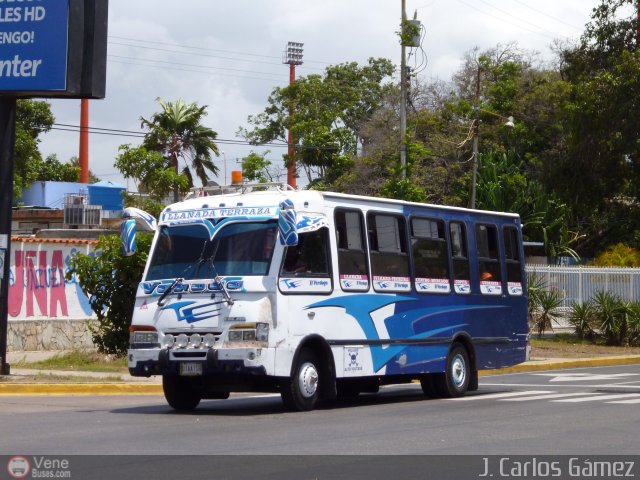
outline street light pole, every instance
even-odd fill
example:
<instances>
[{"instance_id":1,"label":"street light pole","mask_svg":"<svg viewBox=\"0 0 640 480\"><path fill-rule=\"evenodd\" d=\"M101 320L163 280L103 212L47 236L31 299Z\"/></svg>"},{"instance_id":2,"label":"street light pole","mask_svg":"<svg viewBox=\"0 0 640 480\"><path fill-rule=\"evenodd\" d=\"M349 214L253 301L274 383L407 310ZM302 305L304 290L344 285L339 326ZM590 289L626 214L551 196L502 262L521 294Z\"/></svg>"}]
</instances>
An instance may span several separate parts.
<instances>
[{"instance_id":1,"label":"street light pole","mask_svg":"<svg viewBox=\"0 0 640 480\"><path fill-rule=\"evenodd\" d=\"M303 43L297 42L289 42L283 56L283 63L290 65L289 85L293 86L295 79L295 66L303 64ZM291 125L288 131L288 152L289 162L287 170L287 184L295 189L297 185L296 176L296 154L294 146L294 140ZM289 112L289 118L292 125L292 118L294 114L292 105L290 105Z\"/></svg>"}]
</instances>

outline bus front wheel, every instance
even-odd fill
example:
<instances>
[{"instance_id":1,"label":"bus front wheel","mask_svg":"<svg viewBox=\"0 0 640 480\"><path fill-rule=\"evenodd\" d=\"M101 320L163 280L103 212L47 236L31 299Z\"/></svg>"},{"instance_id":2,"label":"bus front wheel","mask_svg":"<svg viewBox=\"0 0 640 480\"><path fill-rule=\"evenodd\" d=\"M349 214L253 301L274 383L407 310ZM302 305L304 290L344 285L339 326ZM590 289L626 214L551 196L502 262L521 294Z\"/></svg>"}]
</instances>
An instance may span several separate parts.
<instances>
[{"instance_id":1,"label":"bus front wheel","mask_svg":"<svg viewBox=\"0 0 640 480\"><path fill-rule=\"evenodd\" d=\"M202 397L201 392L193 383L191 378L182 377L173 375L164 375L162 383L165 397L169 405L176 410L181 411L187 411L195 409L200 402Z\"/></svg>"},{"instance_id":2,"label":"bus front wheel","mask_svg":"<svg viewBox=\"0 0 640 480\"><path fill-rule=\"evenodd\" d=\"M461 397L467 392L471 376L471 371L469 357L467 350L462 344L454 343L448 354L446 362L446 369L444 374L439 374L434 377L435 388L440 396L450 398Z\"/></svg>"},{"instance_id":3,"label":"bus front wheel","mask_svg":"<svg viewBox=\"0 0 640 480\"><path fill-rule=\"evenodd\" d=\"M285 380L281 386L281 394L283 402L287 408L296 411L309 411L313 409L318 401L320 390L320 373L319 363L316 356L312 351L305 349L300 354L291 378Z\"/></svg>"}]
</instances>

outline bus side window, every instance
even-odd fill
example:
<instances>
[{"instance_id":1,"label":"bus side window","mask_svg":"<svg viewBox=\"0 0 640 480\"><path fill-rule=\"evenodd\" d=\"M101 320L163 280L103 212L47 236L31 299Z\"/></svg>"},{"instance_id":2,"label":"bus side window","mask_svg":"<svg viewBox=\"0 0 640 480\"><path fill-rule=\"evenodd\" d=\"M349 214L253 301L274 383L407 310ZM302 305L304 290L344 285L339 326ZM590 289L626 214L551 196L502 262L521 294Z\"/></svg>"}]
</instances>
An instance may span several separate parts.
<instances>
[{"instance_id":1,"label":"bus side window","mask_svg":"<svg viewBox=\"0 0 640 480\"><path fill-rule=\"evenodd\" d=\"M500 294L502 290L501 283L501 267L499 257L498 235L496 226L487 224L476 224L476 240L478 263L478 270L480 281L480 289L482 294Z\"/></svg>"},{"instance_id":2,"label":"bus side window","mask_svg":"<svg viewBox=\"0 0 640 480\"><path fill-rule=\"evenodd\" d=\"M343 290L368 290L369 286L369 279L366 256L363 215L360 211L342 210L336 210L335 215L335 220L336 240L338 252L338 263L340 283Z\"/></svg>"},{"instance_id":3,"label":"bus side window","mask_svg":"<svg viewBox=\"0 0 640 480\"><path fill-rule=\"evenodd\" d=\"M329 276L328 232L328 228L322 228L316 231L303 233L299 234L298 245L286 248L281 274L285 275L304 276L308 275L315 276Z\"/></svg>"},{"instance_id":4,"label":"bus side window","mask_svg":"<svg viewBox=\"0 0 640 480\"><path fill-rule=\"evenodd\" d=\"M405 222L403 217L391 215L369 213L367 219L370 241L370 259L374 288L379 291L393 290L398 291L407 291L411 290L409 270L409 258L407 250L407 243Z\"/></svg>"},{"instance_id":5,"label":"bus side window","mask_svg":"<svg viewBox=\"0 0 640 480\"><path fill-rule=\"evenodd\" d=\"M423 293L449 293L451 289L450 284L449 264L444 222L437 219L411 218L411 241L414 266L416 291Z\"/></svg>"},{"instance_id":6,"label":"bus side window","mask_svg":"<svg viewBox=\"0 0 640 480\"><path fill-rule=\"evenodd\" d=\"M523 295L522 277L523 279L521 259L520 261L519 235L517 228L513 226L505 226L503 231L505 251L505 258L507 274L507 281L508 291L510 295Z\"/></svg>"},{"instance_id":7,"label":"bus side window","mask_svg":"<svg viewBox=\"0 0 640 480\"><path fill-rule=\"evenodd\" d=\"M466 229L464 224L460 222L450 222L449 226L450 234L450 252L453 264L454 290L460 294L467 294L471 292L470 283L470 274L468 253Z\"/></svg>"}]
</instances>

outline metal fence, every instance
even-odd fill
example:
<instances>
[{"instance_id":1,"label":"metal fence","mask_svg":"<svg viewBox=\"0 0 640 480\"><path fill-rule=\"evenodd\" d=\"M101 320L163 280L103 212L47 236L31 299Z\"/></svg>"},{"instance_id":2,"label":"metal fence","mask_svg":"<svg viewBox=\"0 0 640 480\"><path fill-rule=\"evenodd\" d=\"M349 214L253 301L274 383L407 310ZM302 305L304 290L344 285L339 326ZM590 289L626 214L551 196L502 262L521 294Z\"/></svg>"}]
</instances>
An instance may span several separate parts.
<instances>
[{"instance_id":1,"label":"metal fence","mask_svg":"<svg viewBox=\"0 0 640 480\"><path fill-rule=\"evenodd\" d=\"M597 291L607 291L627 301L640 302L640 268L611 268L589 267L574 267L531 265L527 265L526 270L528 278L534 275L543 280L548 289L560 291L563 301L562 308L568 308L575 303L583 303L590 300Z\"/></svg>"}]
</instances>

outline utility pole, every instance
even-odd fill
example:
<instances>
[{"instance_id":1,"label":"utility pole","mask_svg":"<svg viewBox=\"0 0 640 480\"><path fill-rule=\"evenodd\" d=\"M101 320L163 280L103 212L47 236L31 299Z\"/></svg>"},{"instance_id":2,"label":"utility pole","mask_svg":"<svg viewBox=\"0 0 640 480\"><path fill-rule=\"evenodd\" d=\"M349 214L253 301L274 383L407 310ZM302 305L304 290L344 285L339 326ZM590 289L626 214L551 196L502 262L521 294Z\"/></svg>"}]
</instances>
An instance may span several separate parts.
<instances>
[{"instance_id":1,"label":"utility pole","mask_svg":"<svg viewBox=\"0 0 640 480\"><path fill-rule=\"evenodd\" d=\"M407 18L406 15L406 0L402 0L401 5L402 10L401 15L401 66L400 79L401 89L400 112L400 159L403 181L406 177L406 131L407 127L406 122L407 111L406 109L407 87L406 62L406 52L405 39L403 34L405 30Z\"/></svg>"},{"instance_id":2,"label":"utility pole","mask_svg":"<svg viewBox=\"0 0 640 480\"><path fill-rule=\"evenodd\" d=\"M475 104L474 108L475 112L473 123L473 142L472 165L472 179L470 200L468 206L473 209L476 203L476 188L478 164L478 151L479 129L479 117L480 85L480 78L481 70L480 65L478 62L477 70L476 85L475 100Z\"/></svg>"},{"instance_id":3,"label":"utility pole","mask_svg":"<svg viewBox=\"0 0 640 480\"><path fill-rule=\"evenodd\" d=\"M287 47L283 55L283 63L289 65L289 85L293 86L295 82L295 66L303 64L303 43L297 42L288 42ZM294 140L292 131L293 105L290 105L289 110L289 117L291 125L288 131L288 151L289 163L287 169L287 184L295 189L297 187L296 176L296 154L294 146Z\"/></svg>"},{"instance_id":4,"label":"utility pole","mask_svg":"<svg viewBox=\"0 0 640 480\"><path fill-rule=\"evenodd\" d=\"M80 134L79 155L80 179L80 183L89 184L89 136L88 132L89 126L89 100L84 97L81 101Z\"/></svg>"}]
</instances>

